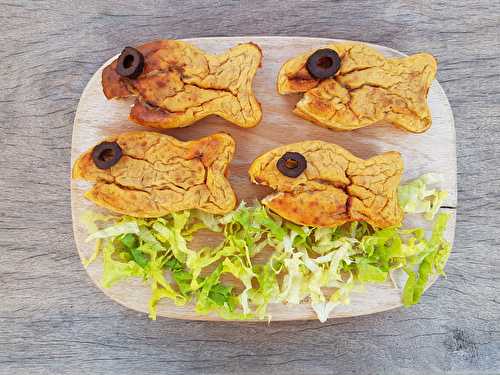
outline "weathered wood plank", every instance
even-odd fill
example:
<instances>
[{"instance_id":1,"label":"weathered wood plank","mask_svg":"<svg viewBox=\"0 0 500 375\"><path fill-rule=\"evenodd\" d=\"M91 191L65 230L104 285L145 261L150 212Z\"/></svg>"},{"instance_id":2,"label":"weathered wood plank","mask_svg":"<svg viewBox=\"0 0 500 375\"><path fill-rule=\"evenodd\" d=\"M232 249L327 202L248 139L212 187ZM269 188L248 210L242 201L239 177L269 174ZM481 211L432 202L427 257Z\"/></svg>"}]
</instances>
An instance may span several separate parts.
<instances>
[{"instance_id":1,"label":"weathered wood plank","mask_svg":"<svg viewBox=\"0 0 500 375\"><path fill-rule=\"evenodd\" d=\"M495 1L369 1L347 2L308 1L206 2L191 1L176 2L26 1L21 0L1 3L0 35L2 63L0 87L0 259L0 373L60 374L161 373L177 374L214 373L347 373L366 374L465 373L494 374L500 366L499 299L500 170L499 123L500 117L500 39L500 4ZM307 322L273 323L270 327L260 324L190 322L166 319L150 322L142 315L115 304L95 288L81 266L73 242L69 202L70 140L75 107L87 81L100 65L123 46L160 38L257 35L300 35L361 40L381 44L408 53L425 50L436 55L440 63L438 78L451 102L456 122L458 165L458 210L455 249L447 267L448 278L433 286L417 307L327 323Z\"/></svg>"}]
</instances>

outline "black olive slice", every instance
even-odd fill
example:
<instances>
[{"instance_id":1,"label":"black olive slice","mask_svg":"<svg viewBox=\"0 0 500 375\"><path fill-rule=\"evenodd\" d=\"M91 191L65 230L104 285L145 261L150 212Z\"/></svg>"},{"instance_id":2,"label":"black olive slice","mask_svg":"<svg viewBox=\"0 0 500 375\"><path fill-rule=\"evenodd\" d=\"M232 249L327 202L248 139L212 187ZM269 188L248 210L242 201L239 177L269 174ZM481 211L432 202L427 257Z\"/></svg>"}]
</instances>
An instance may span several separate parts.
<instances>
[{"instance_id":1,"label":"black olive slice","mask_svg":"<svg viewBox=\"0 0 500 375\"><path fill-rule=\"evenodd\" d=\"M144 66L144 57L141 52L132 47L126 47L122 52L119 57L117 61L116 72L120 75L124 77L131 78L136 78L142 73Z\"/></svg>"},{"instance_id":2,"label":"black olive slice","mask_svg":"<svg viewBox=\"0 0 500 375\"><path fill-rule=\"evenodd\" d=\"M336 51L329 49L319 49L312 54L307 60L306 67L309 73L315 78L320 79L324 79L335 75L340 68L341 62L340 58Z\"/></svg>"},{"instance_id":3,"label":"black olive slice","mask_svg":"<svg viewBox=\"0 0 500 375\"><path fill-rule=\"evenodd\" d=\"M299 153L295 152L286 152L277 162L277 167L280 172L284 175L288 177L296 178L306 169L307 165L307 161L303 155Z\"/></svg>"},{"instance_id":4,"label":"black olive slice","mask_svg":"<svg viewBox=\"0 0 500 375\"><path fill-rule=\"evenodd\" d=\"M97 168L105 170L113 166L119 161L122 156L122 150L120 146L115 142L103 142L94 147L92 154L92 158Z\"/></svg>"}]
</instances>

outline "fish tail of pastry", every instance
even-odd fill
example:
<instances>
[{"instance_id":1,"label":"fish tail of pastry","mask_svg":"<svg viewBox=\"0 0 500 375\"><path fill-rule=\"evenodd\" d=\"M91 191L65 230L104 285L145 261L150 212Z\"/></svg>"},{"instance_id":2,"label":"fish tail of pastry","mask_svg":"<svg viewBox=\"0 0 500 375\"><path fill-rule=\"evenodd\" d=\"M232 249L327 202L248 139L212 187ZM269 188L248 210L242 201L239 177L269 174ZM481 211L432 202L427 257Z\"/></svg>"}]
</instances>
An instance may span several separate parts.
<instances>
[{"instance_id":1,"label":"fish tail of pastry","mask_svg":"<svg viewBox=\"0 0 500 375\"><path fill-rule=\"evenodd\" d=\"M397 191L403 171L403 161L399 152L387 152L369 159L350 164L347 173L351 183L346 189L350 197L349 206L349 214L352 220L366 221L376 227L381 228L400 224L402 220L403 214L398 202Z\"/></svg>"},{"instance_id":2,"label":"fish tail of pastry","mask_svg":"<svg viewBox=\"0 0 500 375\"><path fill-rule=\"evenodd\" d=\"M227 52L221 55L215 56L208 56L207 58L211 74L205 79L210 82L210 87L224 90L221 96L207 103L205 111L219 116L242 127L254 127L259 123L262 117L261 105L257 100L252 90L252 84L258 68L261 66L262 58L262 53L259 47L253 43L245 43L232 48Z\"/></svg>"},{"instance_id":3,"label":"fish tail of pastry","mask_svg":"<svg viewBox=\"0 0 500 375\"><path fill-rule=\"evenodd\" d=\"M203 162L209 164L206 177L206 183L210 196L204 208L210 208L212 212L221 213L227 212L235 208L237 201L236 196L229 183L227 176L230 162L234 154L235 148L235 142L232 137L224 133L220 133L212 136L214 140L206 147L217 147L216 151L210 153L216 157L212 160Z\"/></svg>"}]
</instances>

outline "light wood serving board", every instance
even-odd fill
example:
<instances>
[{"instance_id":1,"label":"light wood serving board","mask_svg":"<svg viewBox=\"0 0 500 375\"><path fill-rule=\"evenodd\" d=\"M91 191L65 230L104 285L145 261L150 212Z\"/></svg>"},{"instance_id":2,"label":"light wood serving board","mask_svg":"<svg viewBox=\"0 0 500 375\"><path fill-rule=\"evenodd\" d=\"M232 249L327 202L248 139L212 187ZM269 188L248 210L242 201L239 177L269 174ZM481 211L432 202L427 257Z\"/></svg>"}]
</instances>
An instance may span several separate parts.
<instances>
[{"instance_id":1,"label":"light wood serving board","mask_svg":"<svg viewBox=\"0 0 500 375\"><path fill-rule=\"evenodd\" d=\"M403 156L405 167L403 182L428 172L437 172L444 175L445 181L443 188L450 193L444 205L451 216L446 234L448 241L453 242L455 225L455 208L457 203L455 133L453 117L447 97L438 82L434 80L429 93L429 101L433 122L432 127L425 134L412 134L398 129L388 124L373 126L349 132L335 132L312 124L292 114L292 110L300 95L279 96L276 90L276 77L281 65L287 60L302 52L341 40L318 38L290 37L249 37L187 39L185 40L210 53L221 53L237 44L251 41L260 45L264 56L262 66L254 79L254 90L263 110L263 121L254 129L243 129L216 117L207 118L186 128L162 131L183 140L193 140L216 132L225 131L236 139L236 153L230 168L230 181L239 199L249 202L264 197L270 190L250 184L247 172L249 165L258 155L283 144L316 139L335 143L346 148L358 157L367 158L389 150L399 151ZM128 121L129 108L133 100L106 100L102 92L101 71L115 56L104 64L93 76L82 94L74 120L71 159L72 166L79 154L101 141L103 137L127 131L147 129ZM401 291L389 283L366 286L365 292L352 292L350 304L338 306L331 314L331 318L363 315L387 310L401 306ZM99 259L87 268L89 276L110 298L131 309L147 312L151 289L139 280L122 282L109 289L101 288L102 263ZM99 210L82 196L91 185L81 181L71 181L71 192L73 225L76 244L81 258L88 258L93 250L93 244L85 243L86 231L80 220L82 213L88 209ZM316 319L316 315L308 304L296 305L271 304L268 310L274 320ZM205 320L221 320L217 316L196 315L192 305L179 307L167 300L162 300L158 306L158 315L173 318ZM427 225L417 215L407 215L404 226ZM374 46L388 57L405 55L388 47ZM204 238L211 243L215 243L216 238ZM117 52L121 51L122 46L117 46Z\"/></svg>"}]
</instances>

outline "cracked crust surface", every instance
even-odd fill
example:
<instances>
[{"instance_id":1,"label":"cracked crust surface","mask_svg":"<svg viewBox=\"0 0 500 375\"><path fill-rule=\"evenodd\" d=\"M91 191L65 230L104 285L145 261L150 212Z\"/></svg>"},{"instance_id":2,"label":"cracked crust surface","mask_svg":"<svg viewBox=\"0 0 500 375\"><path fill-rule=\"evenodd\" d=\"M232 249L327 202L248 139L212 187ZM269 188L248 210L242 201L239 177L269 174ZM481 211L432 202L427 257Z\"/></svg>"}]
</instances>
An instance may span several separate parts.
<instances>
[{"instance_id":1,"label":"cracked crust surface","mask_svg":"<svg viewBox=\"0 0 500 375\"><path fill-rule=\"evenodd\" d=\"M195 141L183 142L169 136L150 132L128 132L105 140L118 143L124 153L121 159L111 168L104 170L97 168L92 159L92 148L81 155L73 166L72 179L81 179L96 183L84 196L98 205L119 213L137 217L160 217L172 212L195 208L214 214L222 214L231 211L236 206L236 197L225 175L235 150L235 143L231 136L223 133L215 134Z\"/></svg>"},{"instance_id":2,"label":"cracked crust surface","mask_svg":"<svg viewBox=\"0 0 500 375\"><path fill-rule=\"evenodd\" d=\"M117 59L103 70L102 77L103 92L108 99L135 96L136 100L131 110L129 118L140 125L159 128L174 128L187 126L209 115L217 115L241 127L254 127L260 122L262 115L261 108L252 91L252 82L262 59L262 54L258 46L252 43L241 44L220 55L211 55L187 43L173 40L159 40L136 47L145 57L144 71L135 79L122 77L116 73Z\"/></svg>"},{"instance_id":3,"label":"cracked crust surface","mask_svg":"<svg viewBox=\"0 0 500 375\"><path fill-rule=\"evenodd\" d=\"M338 130L351 130L367 126L382 121L386 121L408 131L418 133L426 131L431 125L431 114L427 104L427 94L437 70L437 63L432 55L423 53L401 58L385 58L381 53L362 43L339 43L325 46L336 51L341 59L341 68L334 77L320 80L311 76L306 68L307 59L314 51L302 54L286 62L282 67L278 75L277 85L279 94L304 93L303 97L296 105L294 113L318 125Z\"/></svg>"},{"instance_id":4,"label":"cracked crust surface","mask_svg":"<svg viewBox=\"0 0 500 375\"><path fill-rule=\"evenodd\" d=\"M306 141L276 148L257 158L250 167L249 174L252 182L270 187L277 192L263 199L262 203L281 216L297 224L321 227L331 227L353 221L365 221L378 228L383 228L400 224L403 217L397 198L397 190L403 170L403 162L399 153L389 152L364 160L356 157L342 147L322 141ZM276 167L278 159L286 152L299 152L307 159L307 168L296 178L285 177Z\"/></svg>"}]
</instances>

